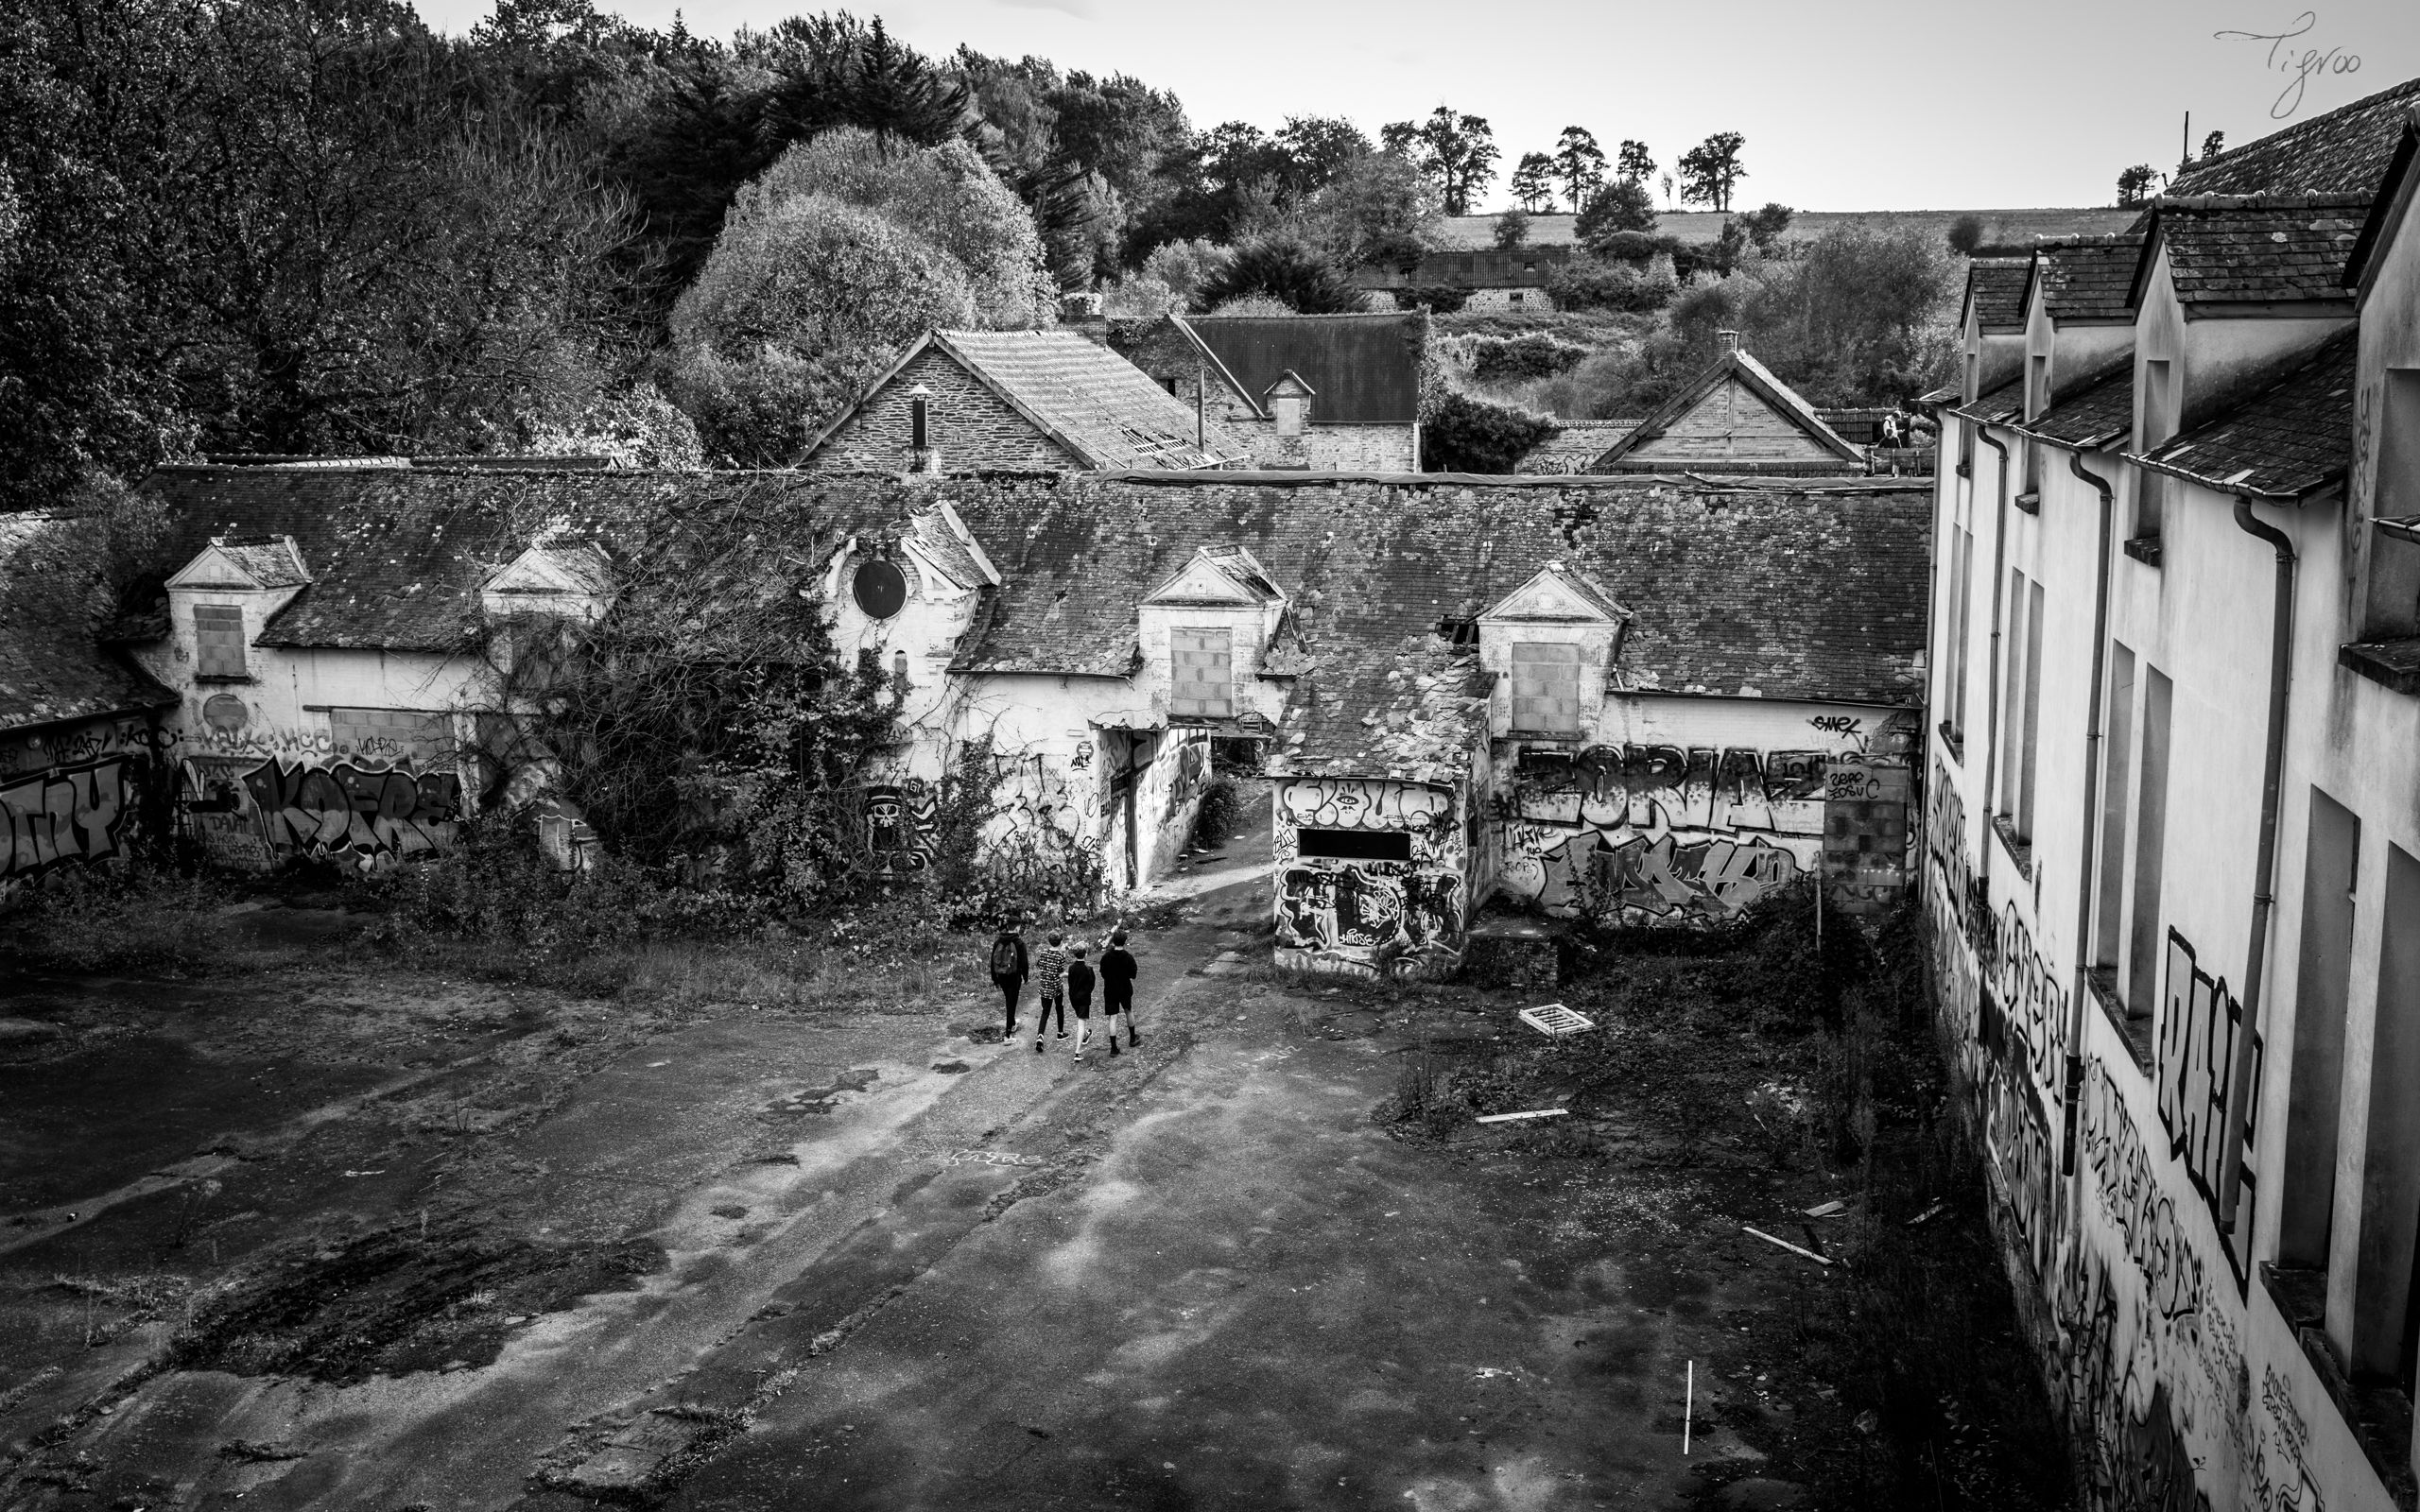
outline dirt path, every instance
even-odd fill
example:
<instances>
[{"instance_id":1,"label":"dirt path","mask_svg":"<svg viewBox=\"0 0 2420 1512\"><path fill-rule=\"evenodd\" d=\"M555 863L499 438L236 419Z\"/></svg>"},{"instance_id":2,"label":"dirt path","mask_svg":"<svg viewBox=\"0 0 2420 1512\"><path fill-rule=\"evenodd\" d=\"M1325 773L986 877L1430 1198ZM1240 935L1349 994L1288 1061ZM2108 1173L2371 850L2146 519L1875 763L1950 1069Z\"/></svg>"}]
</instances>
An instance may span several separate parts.
<instances>
[{"instance_id":1,"label":"dirt path","mask_svg":"<svg viewBox=\"0 0 2420 1512\"><path fill-rule=\"evenodd\" d=\"M1265 879L1194 897L1186 922L1149 936L1140 1052L1073 1067L1064 1044L985 1043L986 1005L839 1022L727 1015L609 1045L534 1116L471 1130L418 1175L347 1121L321 1157L396 1186L343 1188L363 1211L278 1273L296 1278L175 1369L160 1370L172 1314L120 1335L110 1370L78 1369L0 1407L16 1456L0 1476L0 1506L566 1509L609 1502L703 1508L1368 1506L1548 1508L1674 1505L1698 1468L1756 1458L1709 1410L1720 1389L1703 1380L1694 1455L1680 1455L1683 1364L1759 1319L1776 1297L1770 1258L1685 1252L1676 1193L1614 1161L1584 1181L1487 1139L1452 1160L1390 1140L1371 1120L1411 1049L1505 1031L1513 1005L1277 984L1265 971ZM372 1235L435 1192L443 1200L429 1255L390 1275ZM324 1352L375 1322L390 1332L333 1370ZM17 1256L20 1283L38 1287L39 1246ZM474 1086L453 1107L499 1104Z\"/></svg>"}]
</instances>

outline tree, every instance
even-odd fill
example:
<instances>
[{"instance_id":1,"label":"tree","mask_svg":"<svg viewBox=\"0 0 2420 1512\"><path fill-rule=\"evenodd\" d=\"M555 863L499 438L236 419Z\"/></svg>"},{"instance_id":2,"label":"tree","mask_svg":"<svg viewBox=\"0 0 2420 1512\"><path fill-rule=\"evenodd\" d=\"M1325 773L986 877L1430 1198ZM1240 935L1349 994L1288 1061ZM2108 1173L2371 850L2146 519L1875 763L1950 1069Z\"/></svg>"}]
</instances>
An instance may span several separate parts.
<instances>
[{"instance_id":1,"label":"tree","mask_svg":"<svg viewBox=\"0 0 2420 1512\"><path fill-rule=\"evenodd\" d=\"M958 137L975 122L972 92L967 84L890 34L879 16L868 25L844 12L785 19L766 33L763 44L775 75L762 100L759 130L770 143L787 145L842 126L862 127L885 141L926 147Z\"/></svg>"},{"instance_id":2,"label":"tree","mask_svg":"<svg viewBox=\"0 0 2420 1512\"><path fill-rule=\"evenodd\" d=\"M2147 163L2138 163L2122 171L2118 178L2118 202L2121 207L2141 204L2149 196L2157 178L2156 170Z\"/></svg>"},{"instance_id":3,"label":"tree","mask_svg":"<svg viewBox=\"0 0 2420 1512\"><path fill-rule=\"evenodd\" d=\"M1298 197L1312 194L1336 181L1374 150L1366 135L1349 120L1341 117L1288 116L1271 144L1284 162L1278 173L1285 192Z\"/></svg>"},{"instance_id":4,"label":"tree","mask_svg":"<svg viewBox=\"0 0 2420 1512\"><path fill-rule=\"evenodd\" d=\"M1450 389L1443 389L1425 399L1421 406L1421 467L1424 472L1513 472L1521 457L1563 428L1551 418L1530 410Z\"/></svg>"},{"instance_id":5,"label":"tree","mask_svg":"<svg viewBox=\"0 0 2420 1512\"><path fill-rule=\"evenodd\" d=\"M1271 238L1238 247L1222 268L1212 274L1196 293L1195 303L1211 310L1241 298L1256 295L1268 297L1298 314L1346 313L1362 308L1362 297L1340 269L1313 249L1299 242Z\"/></svg>"},{"instance_id":6,"label":"tree","mask_svg":"<svg viewBox=\"0 0 2420 1512\"><path fill-rule=\"evenodd\" d=\"M1657 164L1651 155L1646 145L1640 141L1625 139L1618 146L1616 158L1616 169L1618 177L1629 181L1642 183L1652 178L1657 170Z\"/></svg>"},{"instance_id":7,"label":"tree","mask_svg":"<svg viewBox=\"0 0 2420 1512\"><path fill-rule=\"evenodd\" d=\"M1715 132L1682 157L1679 165L1682 176L1682 202L1705 203L1719 213L1728 213L1737 182L1748 175L1739 156L1745 141L1740 132Z\"/></svg>"},{"instance_id":8,"label":"tree","mask_svg":"<svg viewBox=\"0 0 2420 1512\"><path fill-rule=\"evenodd\" d=\"M1523 155L1510 180L1510 190L1523 210L1534 215L1552 211L1555 202L1554 165L1549 155L1539 152L1530 152Z\"/></svg>"},{"instance_id":9,"label":"tree","mask_svg":"<svg viewBox=\"0 0 2420 1512\"><path fill-rule=\"evenodd\" d=\"M1792 208L1778 202L1769 202L1762 207L1740 217L1741 230L1760 251L1772 252L1796 214Z\"/></svg>"},{"instance_id":10,"label":"tree","mask_svg":"<svg viewBox=\"0 0 2420 1512\"><path fill-rule=\"evenodd\" d=\"M1626 232L1652 232L1658 224L1655 210L1644 186L1634 180L1617 180L1596 192L1575 223L1575 239L1593 253L1601 256L1608 237Z\"/></svg>"},{"instance_id":11,"label":"tree","mask_svg":"<svg viewBox=\"0 0 2420 1512\"><path fill-rule=\"evenodd\" d=\"M2214 130L2206 134L2201 147L2201 158L2205 161L2219 157L2224 150L2224 130Z\"/></svg>"},{"instance_id":12,"label":"tree","mask_svg":"<svg viewBox=\"0 0 2420 1512\"><path fill-rule=\"evenodd\" d=\"M1605 158L1593 135L1582 128L1573 126L1564 128L1559 138L1552 158L1555 173L1574 214L1579 214L1603 180Z\"/></svg>"},{"instance_id":13,"label":"tree","mask_svg":"<svg viewBox=\"0 0 2420 1512\"><path fill-rule=\"evenodd\" d=\"M1972 257L1981 243L1985 228L1980 216L1970 214L1959 216L1951 225L1945 233L1946 244L1955 251L1963 256Z\"/></svg>"},{"instance_id":14,"label":"tree","mask_svg":"<svg viewBox=\"0 0 2420 1512\"><path fill-rule=\"evenodd\" d=\"M1512 249L1521 248L1527 241L1530 227L1530 216L1518 206L1506 210L1497 216L1494 225L1494 239L1495 247L1500 249Z\"/></svg>"},{"instance_id":15,"label":"tree","mask_svg":"<svg viewBox=\"0 0 2420 1512\"><path fill-rule=\"evenodd\" d=\"M1424 122L1392 122L1381 129L1381 149L1407 156L1437 183L1446 215L1463 215L1492 180L1500 153L1494 141L1492 128L1486 119L1439 105Z\"/></svg>"},{"instance_id":16,"label":"tree","mask_svg":"<svg viewBox=\"0 0 2420 1512\"><path fill-rule=\"evenodd\" d=\"M1274 238L1307 244L1339 266L1387 266L1412 268L1437 242L1441 198L1432 181L1402 155L1367 151L1340 167L1332 180L1312 193L1278 202L1256 215L1255 229L1259 239Z\"/></svg>"}]
</instances>

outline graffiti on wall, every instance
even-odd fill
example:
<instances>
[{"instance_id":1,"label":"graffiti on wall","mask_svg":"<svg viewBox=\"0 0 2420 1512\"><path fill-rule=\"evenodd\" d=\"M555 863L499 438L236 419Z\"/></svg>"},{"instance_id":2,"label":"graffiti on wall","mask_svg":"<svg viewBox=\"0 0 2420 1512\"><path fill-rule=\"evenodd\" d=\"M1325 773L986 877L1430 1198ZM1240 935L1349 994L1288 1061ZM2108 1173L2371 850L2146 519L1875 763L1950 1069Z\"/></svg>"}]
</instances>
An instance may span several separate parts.
<instances>
[{"instance_id":1,"label":"graffiti on wall","mask_svg":"<svg viewBox=\"0 0 2420 1512\"><path fill-rule=\"evenodd\" d=\"M865 791L864 804L868 845L873 869L878 875L906 878L923 873L931 867L938 826L938 802L929 783L912 777L901 783L870 785Z\"/></svg>"},{"instance_id":2,"label":"graffiti on wall","mask_svg":"<svg viewBox=\"0 0 2420 1512\"><path fill-rule=\"evenodd\" d=\"M2226 1143L2228 1107L2233 1095L2232 1070L2243 1029L2241 1005L2223 981L2200 970L2192 945L2179 933L2170 929L2166 971L2166 990L2156 1050L2157 1111L2173 1153L2182 1160L2194 1187L2215 1210ZM2242 1111L2244 1143L2239 1175L2245 1192L2238 1211L2239 1233L2228 1236L2229 1262L2239 1269L2254 1208L2249 1156L2254 1110L2248 1107ZM2255 1036L2253 1087L2257 1087L2259 1041Z\"/></svg>"},{"instance_id":3,"label":"graffiti on wall","mask_svg":"<svg viewBox=\"0 0 2420 1512\"><path fill-rule=\"evenodd\" d=\"M371 870L452 847L462 814L461 783L453 771L420 771L362 762L198 755L184 761L179 805L189 831L220 863L258 869L296 856L326 857Z\"/></svg>"},{"instance_id":4,"label":"graffiti on wall","mask_svg":"<svg viewBox=\"0 0 2420 1512\"><path fill-rule=\"evenodd\" d=\"M1910 772L1904 764L1873 761L1859 755L1833 760L1826 771L1823 863L1827 903L1845 914L1877 914L1888 910L1899 898L1905 886L1910 838L1908 820Z\"/></svg>"},{"instance_id":5,"label":"graffiti on wall","mask_svg":"<svg viewBox=\"0 0 2420 1512\"><path fill-rule=\"evenodd\" d=\"M1360 779L1298 778L1280 782L1275 799L1276 943L1282 959L1301 968L1413 976L1445 975L1458 967L1466 917L1467 828L1458 823L1453 792L1427 784ZM1376 833L1401 836L1409 859L1392 860L1302 856L1303 830Z\"/></svg>"},{"instance_id":6,"label":"graffiti on wall","mask_svg":"<svg viewBox=\"0 0 2420 1512\"><path fill-rule=\"evenodd\" d=\"M79 765L54 766L0 785L0 819L5 819L7 833L0 836L0 889L33 880L64 864L103 862L120 855L125 828L135 811L131 756L112 755Z\"/></svg>"}]
</instances>

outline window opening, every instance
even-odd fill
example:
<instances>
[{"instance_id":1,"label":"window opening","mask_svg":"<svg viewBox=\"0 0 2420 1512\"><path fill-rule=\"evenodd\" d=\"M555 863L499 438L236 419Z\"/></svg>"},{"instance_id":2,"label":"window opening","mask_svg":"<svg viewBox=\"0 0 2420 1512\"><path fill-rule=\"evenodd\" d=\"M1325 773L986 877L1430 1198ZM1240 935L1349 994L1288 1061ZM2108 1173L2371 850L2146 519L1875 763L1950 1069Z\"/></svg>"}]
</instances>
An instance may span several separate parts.
<instances>
[{"instance_id":1,"label":"window opening","mask_svg":"<svg viewBox=\"0 0 2420 1512\"><path fill-rule=\"evenodd\" d=\"M1512 729L1550 733L1578 733L1581 728L1580 647L1575 644L1521 642L1512 645Z\"/></svg>"},{"instance_id":2,"label":"window opening","mask_svg":"<svg viewBox=\"0 0 2420 1512\"><path fill-rule=\"evenodd\" d=\"M199 676L241 678L247 675L245 633L241 608L230 606L198 605L194 610Z\"/></svg>"}]
</instances>

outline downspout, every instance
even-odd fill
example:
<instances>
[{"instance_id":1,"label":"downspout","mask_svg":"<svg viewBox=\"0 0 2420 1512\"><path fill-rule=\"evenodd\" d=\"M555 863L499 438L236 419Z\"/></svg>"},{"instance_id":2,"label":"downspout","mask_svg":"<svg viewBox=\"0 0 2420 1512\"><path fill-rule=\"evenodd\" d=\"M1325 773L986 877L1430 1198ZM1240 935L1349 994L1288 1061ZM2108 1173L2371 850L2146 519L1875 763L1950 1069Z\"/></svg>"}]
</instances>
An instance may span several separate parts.
<instances>
[{"instance_id":1,"label":"downspout","mask_svg":"<svg viewBox=\"0 0 2420 1512\"><path fill-rule=\"evenodd\" d=\"M2296 555L2289 536L2254 517L2250 495L2238 495L2233 517L2243 531L2270 544L2275 552L2275 577L2263 788L2240 1027L2233 1048L2226 1125L2222 1135L2218 1225L2222 1232L2234 1233L2239 1202L2245 1109L2251 1091L2255 1041L2263 987L2267 938L2274 901L2273 887L2287 722Z\"/></svg>"},{"instance_id":2,"label":"downspout","mask_svg":"<svg viewBox=\"0 0 2420 1512\"><path fill-rule=\"evenodd\" d=\"M2100 775L2102 762L2104 685L2115 498L2112 484L2084 468L2082 451L2067 454L2071 473L2094 488L2100 495L2099 527L2096 539L2096 581L2088 700L2077 914L2073 946L2077 970L2066 1067L2065 1125L2061 1174L2071 1177L2076 1170L2077 1104L2083 1081L2082 1056L2086 1003L2090 998L2088 942L2097 867Z\"/></svg>"},{"instance_id":3,"label":"downspout","mask_svg":"<svg viewBox=\"0 0 2420 1512\"><path fill-rule=\"evenodd\" d=\"M1980 799L1988 830L1996 812L1997 726L2002 700L2000 687L2002 624L2008 503L2009 448L1993 438L1981 422L1976 421L1978 440L1997 453L1995 546L1992 578L1991 623L1986 703L1986 764ZM1980 850L1989 869L1990 837L1986 833Z\"/></svg>"}]
</instances>

